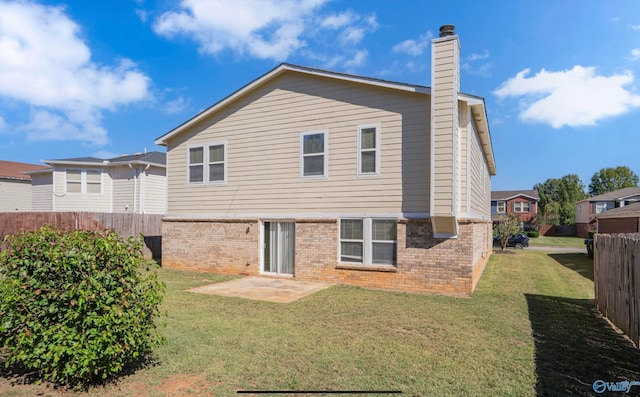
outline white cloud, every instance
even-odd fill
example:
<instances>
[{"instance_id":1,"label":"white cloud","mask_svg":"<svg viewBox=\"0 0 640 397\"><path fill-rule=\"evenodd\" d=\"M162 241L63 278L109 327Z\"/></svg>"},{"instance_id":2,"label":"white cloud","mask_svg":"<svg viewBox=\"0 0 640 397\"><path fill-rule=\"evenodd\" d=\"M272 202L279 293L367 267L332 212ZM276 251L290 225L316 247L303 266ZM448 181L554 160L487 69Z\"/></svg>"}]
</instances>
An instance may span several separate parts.
<instances>
[{"instance_id":1,"label":"white cloud","mask_svg":"<svg viewBox=\"0 0 640 397\"><path fill-rule=\"evenodd\" d=\"M633 60L640 60L640 48L636 48L631 50L630 55L628 58L628 59Z\"/></svg>"},{"instance_id":2,"label":"white cloud","mask_svg":"<svg viewBox=\"0 0 640 397\"><path fill-rule=\"evenodd\" d=\"M143 23L147 22L149 14L148 12L142 9L136 9L135 12Z\"/></svg>"},{"instance_id":3,"label":"white cloud","mask_svg":"<svg viewBox=\"0 0 640 397\"><path fill-rule=\"evenodd\" d=\"M177 114L183 111L189 107L191 102L189 99L185 99L181 94L179 97L174 100L167 102L164 109L165 113L172 115L173 114Z\"/></svg>"},{"instance_id":4,"label":"white cloud","mask_svg":"<svg viewBox=\"0 0 640 397\"><path fill-rule=\"evenodd\" d=\"M640 31L640 24L638 25L629 25L632 30L636 31Z\"/></svg>"},{"instance_id":5,"label":"white cloud","mask_svg":"<svg viewBox=\"0 0 640 397\"><path fill-rule=\"evenodd\" d=\"M352 23L358 17L354 13L350 11L346 11L341 13L328 16L323 19L320 23L322 27L334 29L339 29L344 27Z\"/></svg>"},{"instance_id":6,"label":"white cloud","mask_svg":"<svg viewBox=\"0 0 640 397\"><path fill-rule=\"evenodd\" d=\"M520 72L514 77L504 82L494 93L498 98L515 97L520 97L521 110L519 117L525 121L549 124L554 128L594 125L602 119L620 115L640 106L640 96L624 88L632 83L634 79L632 72L628 71L610 76L602 76L596 75L594 67L585 67L577 65L570 70L554 72L549 72L543 69L532 77L527 77L530 73L530 69L526 69Z\"/></svg>"},{"instance_id":7,"label":"white cloud","mask_svg":"<svg viewBox=\"0 0 640 397\"><path fill-rule=\"evenodd\" d=\"M327 0L233 0L183 0L178 10L170 11L161 15L154 23L154 30L158 34L169 38L180 35L189 36L199 43L200 51L204 53L216 54L227 48L241 54L247 53L262 59L284 60L293 52L306 44L300 37L307 23L314 13Z\"/></svg>"},{"instance_id":8,"label":"white cloud","mask_svg":"<svg viewBox=\"0 0 640 397\"><path fill-rule=\"evenodd\" d=\"M375 14L362 15L350 10L322 14L322 7L331 0L181 0L177 8L164 13L153 22L153 29L158 35L169 38L181 36L194 40L202 54L217 55L224 51L230 51L245 56L278 61L284 61L295 53L316 60L323 60L334 67L353 67L358 60L348 58L353 54L363 50L355 47L360 45L367 35L377 29L378 25Z\"/></svg>"},{"instance_id":9,"label":"white cloud","mask_svg":"<svg viewBox=\"0 0 640 397\"><path fill-rule=\"evenodd\" d=\"M99 145L108 143L107 131L101 126L102 111L115 110L118 106L147 99L150 95L148 88L150 81L148 77L137 70L134 63L126 59L120 60L116 66L105 66L91 62L91 51L80 37L80 27L65 15L63 9L24 2L0 2L0 96L26 104L31 108L30 120L16 128L27 133L31 140L76 140Z\"/></svg>"},{"instance_id":10,"label":"white cloud","mask_svg":"<svg viewBox=\"0 0 640 397\"><path fill-rule=\"evenodd\" d=\"M417 56L421 55L428 46L430 41L433 37L433 35L430 31L423 35L420 35L418 40L410 39L404 41L393 46L393 52L405 53L413 56Z\"/></svg>"},{"instance_id":11,"label":"white cloud","mask_svg":"<svg viewBox=\"0 0 640 397\"><path fill-rule=\"evenodd\" d=\"M490 70L492 67L492 62L479 62L489 59L490 55L489 51L485 49L482 53L473 53L464 59L461 68L469 74L478 75L485 77L489 77L491 75Z\"/></svg>"},{"instance_id":12,"label":"white cloud","mask_svg":"<svg viewBox=\"0 0 640 397\"><path fill-rule=\"evenodd\" d=\"M348 69L354 69L361 66L365 63L368 56L368 51L366 50L359 50L361 51L357 51L353 58L344 62L344 66Z\"/></svg>"}]
</instances>

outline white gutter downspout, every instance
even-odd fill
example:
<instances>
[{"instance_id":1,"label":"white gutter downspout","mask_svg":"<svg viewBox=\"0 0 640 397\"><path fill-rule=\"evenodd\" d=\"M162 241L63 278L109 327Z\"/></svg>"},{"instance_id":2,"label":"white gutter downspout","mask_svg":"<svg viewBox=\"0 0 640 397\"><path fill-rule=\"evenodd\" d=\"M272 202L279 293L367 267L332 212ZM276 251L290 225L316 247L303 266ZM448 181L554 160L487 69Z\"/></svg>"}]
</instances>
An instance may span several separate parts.
<instances>
[{"instance_id":1,"label":"white gutter downspout","mask_svg":"<svg viewBox=\"0 0 640 397\"><path fill-rule=\"evenodd\" d=\"M136 213L136 207L137 183L137 169L134 169L131 163L128 164L128 165L133 171L133 180L134 188L133 207L133 213Z\"/></svg>"},{"instance_id":2,"label":"white gutter downspout","mask_svg":"<svg viewBox=\"0 0 640 397\"><path fill-rule=\"evenodd\" d=\"M145 212L145 186L146 172L149 168L151 164L147 164L145 168L141 171L140 190L140 213L144 214Z\"/></svg>"}]
</instances>

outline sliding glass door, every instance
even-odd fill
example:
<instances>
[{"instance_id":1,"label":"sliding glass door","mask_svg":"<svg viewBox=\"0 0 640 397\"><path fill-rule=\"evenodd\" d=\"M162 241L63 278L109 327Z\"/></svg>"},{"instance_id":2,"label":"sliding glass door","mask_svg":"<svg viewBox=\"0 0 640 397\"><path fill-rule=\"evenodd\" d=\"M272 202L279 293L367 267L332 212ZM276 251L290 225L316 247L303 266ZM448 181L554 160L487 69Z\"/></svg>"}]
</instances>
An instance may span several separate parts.
<instances>
[{"instance_id":1,"label":"sliding glass door","mask_svg":"<svg viewBox=\"0 0 640 397\"><path fill-rule=\"evenodd\" d=\"M264 222L263 268L264 273L270 273L292 275L294 274L295 253L295 222Z\"/></svg>"}]
</instances>

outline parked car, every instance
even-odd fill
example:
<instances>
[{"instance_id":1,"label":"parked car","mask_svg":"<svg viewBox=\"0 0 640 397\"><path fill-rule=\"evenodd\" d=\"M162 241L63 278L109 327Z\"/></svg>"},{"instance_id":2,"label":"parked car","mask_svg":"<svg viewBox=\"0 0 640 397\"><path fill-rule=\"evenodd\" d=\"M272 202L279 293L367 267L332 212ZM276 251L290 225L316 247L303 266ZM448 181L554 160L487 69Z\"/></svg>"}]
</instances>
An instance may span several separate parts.
<instances>
[{"instance_id":1,"label":"parked car","mask_svg":"<svg viewBox=\"0 0 640 397\"><path fill-rule=\"evenodd\" d=\"M529 246L529 237L523 234L517 234L510 237L507 242L507 247L513 247L517 249L521 249ZM501 246L500 239L500 235L493 237L493 245L499 247Z\"/></svg>"}]
</instances>

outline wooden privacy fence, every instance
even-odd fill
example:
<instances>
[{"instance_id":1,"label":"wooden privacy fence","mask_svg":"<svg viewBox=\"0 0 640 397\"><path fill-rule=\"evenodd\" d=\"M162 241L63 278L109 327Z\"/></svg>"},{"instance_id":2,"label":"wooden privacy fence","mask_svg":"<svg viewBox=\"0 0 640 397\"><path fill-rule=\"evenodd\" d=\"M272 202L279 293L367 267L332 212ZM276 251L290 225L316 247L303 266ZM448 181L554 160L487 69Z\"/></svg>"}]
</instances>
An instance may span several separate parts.
<instances>
[{"instance_id":1,"label":"wooden privacy fence","mask_svg":"<svg viewBox=\"0 0 640 397\"><path fill-rule=\"evenodd\" d=\"M146 257L161 258L161 235L163 215L149 214L117 213L69 212L0 212L0 242L6 236L22 230L35 230L46 224L51 224L63 229L80 229L97 231L111 229L115 231L122 237L128 237L143 234L144 238L143 252Z\"/></svg>"},{"instance_id":2,"label":"wooden privacy fence","mask_svg":"<svg viewBox=\"0 0 640 397\"><path fill-rule=\"evenodd\" d=\"M594 278L596 302L598 310L629 337L637 347L640 347L640 233L634 234L619 234L615 235L599 234L594 234Z\"/></svg>"}]
</instances>

